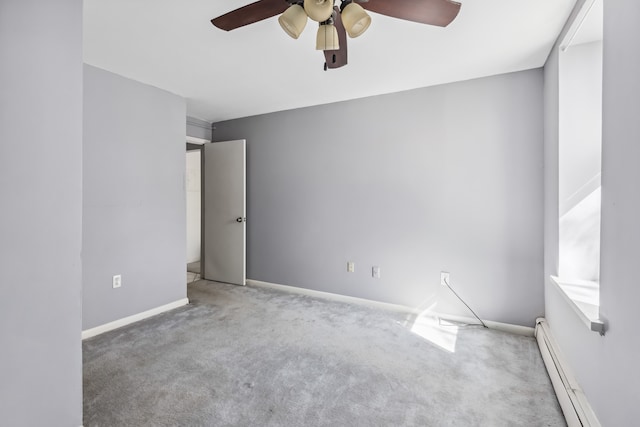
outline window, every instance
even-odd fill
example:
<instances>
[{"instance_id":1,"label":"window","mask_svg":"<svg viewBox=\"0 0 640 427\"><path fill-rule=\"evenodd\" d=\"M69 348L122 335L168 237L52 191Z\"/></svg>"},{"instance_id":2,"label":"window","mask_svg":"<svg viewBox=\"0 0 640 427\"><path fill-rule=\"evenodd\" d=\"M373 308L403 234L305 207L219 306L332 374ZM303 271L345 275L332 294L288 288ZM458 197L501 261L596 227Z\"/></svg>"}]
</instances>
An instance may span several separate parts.
<instances>
[{"instance_id":1,"label":"window","mask_svg":"<svg viewBox=\"0 0 640 427\"><path fill-rule=\"evenodd\" d=\"M602 69L603 7L602 0L591 0L586 2L562 44L559 59L560 81L559 180L559 277L554 280L584 315L593 320L599 317L600 218L601 204L602 101Z\"/></svg>"}]
</instances>

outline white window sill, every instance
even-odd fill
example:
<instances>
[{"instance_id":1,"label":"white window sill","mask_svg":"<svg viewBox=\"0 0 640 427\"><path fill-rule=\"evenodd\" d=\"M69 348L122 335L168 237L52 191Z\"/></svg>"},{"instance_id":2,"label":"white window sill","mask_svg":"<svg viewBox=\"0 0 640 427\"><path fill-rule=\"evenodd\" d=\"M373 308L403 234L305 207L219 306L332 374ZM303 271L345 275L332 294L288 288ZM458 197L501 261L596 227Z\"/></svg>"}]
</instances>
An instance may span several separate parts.
<instances>
[{"instance_id":1,"label":"white window sill","mask_svg":"<svg viewBox=\"0 0 640 427\"><path fill-rule=\"evenodd\" d=\"M600 335L604 335L605 331L605 324L599 317L599 284L595 282L571 280L573 281L566 281L554 276L550 276L551 281L556 287L567 302L578 315L585 325L592 331L600 333Z\"/></svg>"}]
</instances>

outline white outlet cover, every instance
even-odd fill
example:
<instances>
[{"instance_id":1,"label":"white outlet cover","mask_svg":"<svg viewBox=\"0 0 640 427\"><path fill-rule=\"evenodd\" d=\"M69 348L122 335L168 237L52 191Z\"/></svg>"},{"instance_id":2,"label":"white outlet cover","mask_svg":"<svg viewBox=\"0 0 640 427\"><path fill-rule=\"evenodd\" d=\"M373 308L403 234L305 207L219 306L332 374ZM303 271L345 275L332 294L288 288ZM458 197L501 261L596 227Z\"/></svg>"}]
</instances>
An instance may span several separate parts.
<instances>
[{"instance_id":1,"label":"white outlet cover","mask_svg":"<svg viewBox=\"0 0 640 427\"><path fill-rule=\"evenodd\" d=\"M114 289L117 288L121 287L122 283L122 279L121 275L114 275L112 279L112 286Z\"/></svg>"},{"instance_id":2,"label":"white outlet cover","mask_svg":"<svg viewBox=\"0 0 640 427\"><path fill-rule=\"evenodd\" d=\"M380 267L376 266L375 266L373 267L372 268L372 277L376 278L380 278L381 276L380 271Z\"/></svg>"}]
</instances>

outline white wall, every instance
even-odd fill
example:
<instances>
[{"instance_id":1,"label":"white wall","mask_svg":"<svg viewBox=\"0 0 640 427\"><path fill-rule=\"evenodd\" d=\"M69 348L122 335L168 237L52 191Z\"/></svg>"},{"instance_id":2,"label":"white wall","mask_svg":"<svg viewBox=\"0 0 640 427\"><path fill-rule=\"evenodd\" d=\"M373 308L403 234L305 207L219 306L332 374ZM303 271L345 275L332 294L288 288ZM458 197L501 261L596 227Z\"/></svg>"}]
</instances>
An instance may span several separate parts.
<instances>
[{"instance_id":1,"label":"white wall","mask_svg":"<svg viewBox=\"0 0 640 427\"><path fill-rule=\"evenodd\" d=\"M186 208L187 246L187 263L195 262L200 260L201 248L201 150L187 152L186 159L186 196L187 204Z\"/></svg>"},{"instance_id":2,"label":"white wall","mask_svg":"<svg viewBox=\"0 0 640 427\"><path fill-rule=\"evenodd\" d=\"M84 186L83 217L83 329L88 329L186 298L185 271L186 259L185 248L186 234L185 197L185 122L186 106L183 98L85 64L84 101L84 133L83 172ZM122 288L112 289L112 275L122 274Z\"/></svg>"},{"instance_id":3,"label":"white wall","mask_svg":"<svg viewBox=\"0 0 640 427\"><path fill-rule=\"evenodd\" d=\"M437 298L439 309L469 314L460 303L450 299L440 284L440 270L450 271L452 284L481 317L491 320L533 326L536 317L543 314L542 263L542 142L542 70L522 72L381 96L215 123L214 140L247 139L247 206L248 278L423 308ZM381 267L381 279L371 278L371 267ZM356 273L346 273L347 260L356 262Z\"/></svg>"},{"instance_id":4,"label":"white wall","mask_svg":"<svg viewBox=\"0 0 640 427\"><path fill-rule=\"evenodd\" d=\"M607 324L607 334L603 337L587 330L551 284L546 279L545 310L552 332L603 426L620 426L633 425L640 417L640 370L637 364L637 356L640 352L640 338L636 326L640 288L637 284L640 232L640 194L637 190L640 174L639 162L640 158L640 80L640 25L640 3L634 0L604 1L602 188L602 218L600 296L600 314ZM556 112L558 100L558 50L556 47L545 67L545 274L557 274L558 220L557 176L558 147L557 143L558 125Z\"/></svg>"},{"instance_id":5,"label":"white wall","mask_svg":"<svg viewBox=\"0 0 640 427\"><path fill-rule=\"evenodd\" d=\"M78 426L82 423L81 279L82 173L82 2L78 0L2 0L0 4L0 194L2 198L0 209L0 424L7 426Z\"/></svg>"}]
</instances>

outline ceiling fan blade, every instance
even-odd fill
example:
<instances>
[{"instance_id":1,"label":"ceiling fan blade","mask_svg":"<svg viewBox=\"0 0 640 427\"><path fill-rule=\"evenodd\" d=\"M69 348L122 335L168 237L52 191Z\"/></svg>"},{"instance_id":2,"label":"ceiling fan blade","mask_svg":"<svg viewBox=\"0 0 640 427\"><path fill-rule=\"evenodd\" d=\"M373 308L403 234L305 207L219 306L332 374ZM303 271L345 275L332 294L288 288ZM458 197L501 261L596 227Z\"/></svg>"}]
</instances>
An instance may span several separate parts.
<instances>
[{"instance_id":1,"label":"ceiling fan blade","mask_svg":"<svg viewBox=\"0 0 640 427\"><path fill-rule=\"evenodd\" d=\"M335 11L334 24L338 33L339 50L324 50L326 69L332 69L341 67L347 64L347 40L345 27L343 25L339 8L334 6Z\"/></svg>"},{"instance_id":2,"label":"ceiling fan blade","mask_svg":"<svg viewBox=\"0 0 640 427\"><path fill-rule=\"evenodd\" d=\"M445 27L455 19L460 9L461 4L457 2L448 0L366 0L359 4L365 9L380 14L400 19L426 24Z\"/></svg>"},{"instance_id":3,"label":"ceiling fan blade","mask_svg":"<svg viewBox=\"0 0 640 427\"><path fill-rule=\"evenodd\" d=\"M285 0L260 0L222 15L211 20L213 25L223 30L228 31L266 19L282 13L291 5Z\"/></svg>"}]
</instances>

